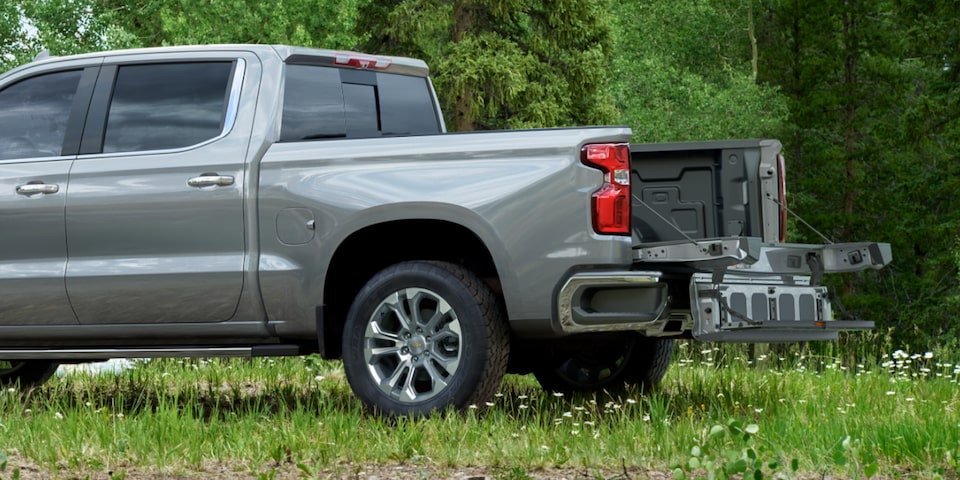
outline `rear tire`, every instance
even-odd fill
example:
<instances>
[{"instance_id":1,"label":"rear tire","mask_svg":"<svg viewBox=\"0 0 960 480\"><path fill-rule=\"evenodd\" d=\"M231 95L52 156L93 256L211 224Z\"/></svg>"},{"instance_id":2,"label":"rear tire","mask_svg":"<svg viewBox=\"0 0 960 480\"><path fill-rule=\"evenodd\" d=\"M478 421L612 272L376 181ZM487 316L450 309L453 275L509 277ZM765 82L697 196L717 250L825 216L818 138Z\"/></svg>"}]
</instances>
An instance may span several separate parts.
<instances>
[{"instance_id":1,"label":"rear tire","mask_svg":"<svg viewBox=\"0 0 960 480\"><path fill-rule=\"evenodd\" d=\"M461 266L447 263L418 261L396 264L376 274L358 293L348 313L343 340L343 357L345 373L350 386L369 412L391 416L419 417L449 408L464 409L471 405L481 406L494 395L506 370L509 353L509 333L501 303L488 287L475 275Z\"/></svg>"},{"instance_id":2,"label":"rear tire","mask_svg":"<svg viewBox=\"0 0 960 480\"><path fill-rule=\"evenodd\" d=\"M534 369L534 375L545 390L569 393L588 393L601 391L618 392L629 386L638 385L648 391L658 386L668 369L674 347L674 339L647 337L630 332L613 339L603 341L575 350L564 349L555 352Z\"/></svg>"},{"instance_id":3,"label":"rear tire","mask_svg":"<svg viewBox=\"0 0 960 480\"><path fill-rule=\"evenodd\" d=\"M13 387L18 386L22 389L27 389L39 386L46 382L56 371L59 366L56 362L37 360L0 360L0 384L4 387Z\"/></svg>"}]
</instances>

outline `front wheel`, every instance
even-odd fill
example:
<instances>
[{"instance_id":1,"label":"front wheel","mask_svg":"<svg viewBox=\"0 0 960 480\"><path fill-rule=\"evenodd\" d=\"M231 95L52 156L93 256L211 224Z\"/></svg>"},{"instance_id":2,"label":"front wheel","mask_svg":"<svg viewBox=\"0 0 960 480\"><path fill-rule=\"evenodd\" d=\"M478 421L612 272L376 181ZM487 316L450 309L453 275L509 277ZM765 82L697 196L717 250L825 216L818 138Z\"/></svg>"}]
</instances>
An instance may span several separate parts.
<instances>
[{"instance_id":1,"label":"front wheel","mask_svg":"<svg viewBox=\"0 0 960 480\"><path fill-rule=\"evenodd\" d=\"M59 365L54 362L38 360L0 360L0 385L5 387L10 386L18 386L22 389L26 389L39 386L48 380L55 372Z\"/></svg>"},{"instance_id":2,"label":"front wheel","mask_svg":"<svg viewBox=\"0 0 960 480\"><path fill-rule=\"evenodd\" d=\"M343 340L344 369L351 388L369 411L390 416L421 416L451 407L461 410L473 404L481 405L492 397L506 370L509 353L509 334L502 306L490 289L471 272L457 265L439 262L404 262L387 268L375 275L358 293L348 313Z\"/></svg>"}]
</instances>

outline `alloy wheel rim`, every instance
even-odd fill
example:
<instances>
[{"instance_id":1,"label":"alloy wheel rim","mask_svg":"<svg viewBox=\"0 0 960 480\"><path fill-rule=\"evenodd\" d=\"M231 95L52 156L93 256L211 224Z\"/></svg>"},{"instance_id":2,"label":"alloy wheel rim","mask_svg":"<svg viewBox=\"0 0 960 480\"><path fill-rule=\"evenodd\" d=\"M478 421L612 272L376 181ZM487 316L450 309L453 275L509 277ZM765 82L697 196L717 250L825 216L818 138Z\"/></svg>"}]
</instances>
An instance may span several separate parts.
<instances>
[{"instance_id":1,"label":"alloy wheel rim","mask_svg":"<svg viewBox=\"0 0 960 480\"><path fill-rule=\"evenodd\" d=\"M381 391L395 401L409 404L428 400L443 391L457 372L463 352L461 326L458 316L446 300L436 292L423 288L406 288L389 294L374 310L366 325L363 346L364 360L370 375Z\"/></svg>"}]
</instances>

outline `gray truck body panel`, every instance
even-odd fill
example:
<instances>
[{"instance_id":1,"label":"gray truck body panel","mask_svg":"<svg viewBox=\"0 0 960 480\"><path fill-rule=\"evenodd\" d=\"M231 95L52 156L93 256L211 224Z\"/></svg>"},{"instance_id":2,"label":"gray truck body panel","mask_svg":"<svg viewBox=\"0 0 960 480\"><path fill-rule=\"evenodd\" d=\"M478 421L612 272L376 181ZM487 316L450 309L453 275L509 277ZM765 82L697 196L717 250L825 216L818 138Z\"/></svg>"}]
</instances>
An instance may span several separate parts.
<instances>
[{"instance_id":1,"label":"gray truck body panel","mask_svg":"<svg viewBox=\"0 0 960 480\"><path fill-rule=\"evenodd\" d=\"M582 192L597 189L601 173L579 163L579 148L586 142L627 141L630 131L622 128L588 128L464 134L327 142L323 144L297 143L273 145L260 162L261 281L269 318L287 322L280 331L301 332L312 327L313 308L320 303L329 259L350 234L376 224L409 219L434 219L461 225L475 234L489 250L496 264L510 321L522 330L524 321L538 323L536 329L549 329L554 288L566 271L581 265L629 264L632 253L630 237L599 235L592 233L589 206ZM316 223L308 241L282 240L280 228L287 227L291 238L311 220ZM383 248L390 249L390 239L384 239Z\"/></svg>"},{"instance_id":2,"label":"gray truck body panel","mask_svg":"<svg viewBox=\"0 0 960 480\"><path fill-rule=\"evenodd\" d=\"M222 135L199 144L171 150L88 154L0 161L0 181L6 188L0 198L8 223L2 230L3 256L0 268L0 345L29 345L267 343L283 338L316 338L316 309L323 303L327 266L335 250L354 232L379 223L411 219L433 219L464 226L486 245L495 263L509 316L519 330L554 332L552 299L558 280L568 270L585 265L630 264L632 254L630 237L598 235L591 231L588 195L602 183L600 172L580 164L580 147L587 142L627 142L631 132L624 127L538 130L311 142L276 143L283 97L283 59L292 56L326 55L330 52L272 46L213 46L134 50L46 60L13 70L0 79L0 88L42 71L175 61L225 60L238 62ZM426 65L416 60L393 58L390 72L426 76ZM60 185L57 193L26 196L15 193L16 186L32 182ZM190 186L190 180L211 174L232 180L226 185Z\"/></svg>"}]
</instances>

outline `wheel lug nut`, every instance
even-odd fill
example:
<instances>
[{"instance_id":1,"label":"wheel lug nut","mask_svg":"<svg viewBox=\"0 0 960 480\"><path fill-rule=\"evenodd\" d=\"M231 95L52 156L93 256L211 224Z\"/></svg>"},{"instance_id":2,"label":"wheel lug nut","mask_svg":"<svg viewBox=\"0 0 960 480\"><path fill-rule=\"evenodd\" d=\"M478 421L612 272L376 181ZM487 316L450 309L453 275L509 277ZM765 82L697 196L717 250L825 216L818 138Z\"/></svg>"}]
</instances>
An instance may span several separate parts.
<instances>
[{"instance_id":1,"label":"wheel lug nut","mask_svg":"<svg viewBox=\"0 0 960 480\"><path fill-rule=\"evenodd\" d=\"M414 363L415 362L419 361L419 357L415 356L413 358Z\"/></svg>"}]
</instances>

